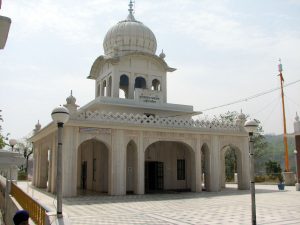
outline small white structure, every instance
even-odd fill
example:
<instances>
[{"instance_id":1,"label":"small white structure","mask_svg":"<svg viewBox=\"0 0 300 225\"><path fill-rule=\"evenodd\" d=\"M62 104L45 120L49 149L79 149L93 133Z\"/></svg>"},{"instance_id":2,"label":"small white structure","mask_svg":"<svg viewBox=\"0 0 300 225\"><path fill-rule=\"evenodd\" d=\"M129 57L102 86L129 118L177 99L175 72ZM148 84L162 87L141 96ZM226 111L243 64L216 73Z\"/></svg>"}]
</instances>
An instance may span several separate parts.
<instances>
[{"instance_id":1,"label":"small white structure","mask_svg":"<svg viewBox=\"0 0 300 225\"><path fill-rule=\"evenodd\" d=\"M18 176L18 166L24 165L25 163L25 159L20 153L4 150L0 150L0 174L10 180L17 180Z\"/></svg>"},{"instance_id":2,"label":"small white structure","mask_svg":"<svg viewBox=\"0 0 300 225\"><path fill-rule=\"evenodd\" d=\"M4 49L7 39L11 23L11 19L9 17L1 16L0 14L0 49ZM1 8L2 1L0 0L0 10Z\"/></svg>"},{"instance_id":3,"label":"small white structure","mask_svg":"<svg viewBox=\"0 0 300 225\"><path fill-rule=\"evenodd\" d=\"M220 191L225 185L225 152L228 146L234 146L237 151L238 189L249 189L249 173L248 134L244 129L245 116L241 113L235 124L225 124L206 121L193 120L192 116L200 113L193 110L193 106L187 105L171 104L167 102L167 73L176 70L166 64L164 52L156 56L156 38L152 31L142 23L136 20L132 13L131 3L127 19L119 22L107 32L103 44L105 55L98 57L93 64L88 78L95 80L95 99L78 109L75 97L71 94L67 99L65 106L70 111L70 120L64 125L63 138L63 196L76 196L80 190L89 190L108 193L110 195L123 195L127 193L142 194L154 191L167 190L188 190L200 193L204 187L206 191ZM34 144L34 167L33 184L37 187L45 188L54 193L56 188L56 176L57 132L56 124L52 123L43 128L35 128L35 135L30 139Z\"/></svg>"}]
</instances>

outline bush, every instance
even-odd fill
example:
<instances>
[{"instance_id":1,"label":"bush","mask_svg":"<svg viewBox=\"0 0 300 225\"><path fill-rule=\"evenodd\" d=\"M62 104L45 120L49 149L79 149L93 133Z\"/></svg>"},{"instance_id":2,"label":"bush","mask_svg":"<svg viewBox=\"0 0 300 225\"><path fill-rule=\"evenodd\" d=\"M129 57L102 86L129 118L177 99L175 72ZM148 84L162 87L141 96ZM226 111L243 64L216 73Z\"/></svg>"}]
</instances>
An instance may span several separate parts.
<instances>
[{"instance_id":1,"label":"bush","mask_svg":"<svg viewBox=\"0 0 300 225\"><path fill-rule=\"evenodd\" d=\"M255 176L255 182L259 182L257 183L261 182L265 182L266 179L265 176Z\"/></svg>"},{"instance_id":2,"label":"bush","mask_svg":"<svg viewBox=\"0 0 300 225\"><path fill-rule=\"evenodd\" d=\"M27 180L27 173L24 171L19 171L18 174L18 180Z\"/></svg>"},{"instance_id":3,"label":"bush","mask_svg":"<svg viewBox=\"0 0 300 225\"><path fill-rule=\"evenodd\" d=\"M269 160L269 161L265 163L266 168L266 172L269 177L272 178L277 178L280 183L283 183L284 179L283 181L282 171L280 163L279 163L275 161Z\"/></svg>"}]
</instances>

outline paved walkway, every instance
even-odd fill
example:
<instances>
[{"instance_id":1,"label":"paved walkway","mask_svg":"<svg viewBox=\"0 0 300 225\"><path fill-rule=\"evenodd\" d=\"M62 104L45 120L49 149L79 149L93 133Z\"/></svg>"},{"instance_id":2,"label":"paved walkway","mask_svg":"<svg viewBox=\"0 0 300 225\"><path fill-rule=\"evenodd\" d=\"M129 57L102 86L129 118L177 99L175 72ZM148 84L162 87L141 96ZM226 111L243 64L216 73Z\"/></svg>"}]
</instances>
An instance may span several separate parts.
<instances>
[{"instance_id":1,"label":"paved walkway","mask_svg":"<svg viewBox=\"0 0 300 225\"><path fill-rule=\"evenodd\" d=\"M218 193L203 192L201 193L180 193L139 195L117 196L82 196L71 198L65 198L63 202L63 210L68 216L72 224L77 225L109 225L113 224L124 225L196 225L214 225L219 224L244 225L251 224L251 213L250 196L249 191L244 191L236 190L233 185L228 185L229 187ZM294 187L286 187L286 191L278 191L276 185L256 185L257 224L266 225L270 224L281 225L285 225L300 224L300 192L296 192ZM44 191L41 192L33 189L25 183L19 182L20 186L31 195L38 200L54 211L56 201L54 196Z\"/></svg>"}]
</instances>

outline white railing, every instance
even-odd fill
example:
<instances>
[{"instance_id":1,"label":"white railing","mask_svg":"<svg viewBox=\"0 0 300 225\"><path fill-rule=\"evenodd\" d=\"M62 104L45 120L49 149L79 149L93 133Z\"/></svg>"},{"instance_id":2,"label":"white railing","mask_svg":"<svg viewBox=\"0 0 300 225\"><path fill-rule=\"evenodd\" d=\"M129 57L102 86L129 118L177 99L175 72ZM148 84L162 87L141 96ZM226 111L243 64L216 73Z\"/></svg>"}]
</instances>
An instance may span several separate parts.
<instances>
[{"instance_id":1,"label":"white railing","mask_svg":"<svg viewBox=\"0 0 300 225\"><path fill-rule=\"evenodd\" d=\"M108 112L110 113L95 111L85 111L73 116L73 119L78 120L88 120L103 122L116 123L120 123L137 125L152 126L156 127L179 128L186 128L199 130L223 131L238 132L242 131L241 130L240 126L232 123L222 123L217 121L199 120L188 119L184 119L173 117L169 117L149 116L137 114L116 113Z\"/></svg>"}]
</instances>

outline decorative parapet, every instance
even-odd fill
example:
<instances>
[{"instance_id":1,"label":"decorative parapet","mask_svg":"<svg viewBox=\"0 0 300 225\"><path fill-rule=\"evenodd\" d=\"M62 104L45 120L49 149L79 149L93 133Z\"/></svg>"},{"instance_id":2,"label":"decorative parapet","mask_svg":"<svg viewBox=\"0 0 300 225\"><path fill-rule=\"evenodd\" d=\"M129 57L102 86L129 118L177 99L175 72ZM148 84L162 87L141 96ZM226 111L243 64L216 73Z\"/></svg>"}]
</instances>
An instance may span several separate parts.
<instances>
[{"instance_id":1,"label":"decorative parapet","mask_svg":"<svg viewBox=\"0 0 300 225\"><path fill-rule=\"evenodd\" d=\"M108 112L109 113L104 112L94 111L95 112L89 111L85 111L87 112L82 112L71 117L73 119L77 120L94 121L114 123L130 124L164 128L185 128L197 130L208 131L213 131L236 132L241 132L240 128L238 125L231 123L221 123L217 121L200 120L186 119L181 119L173 117L169 117L149 116L137 114L116 113Z\"/></svg>"}]
</instances>

